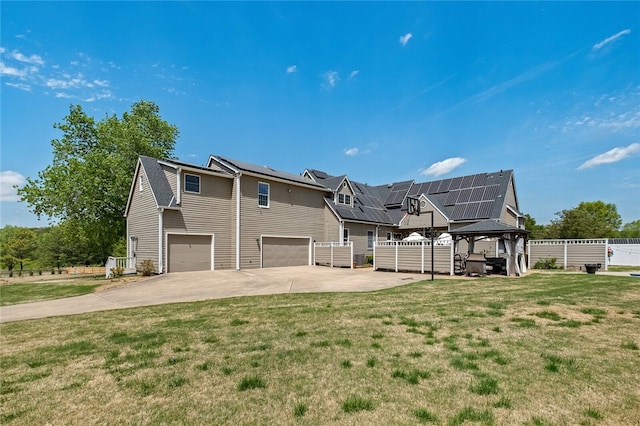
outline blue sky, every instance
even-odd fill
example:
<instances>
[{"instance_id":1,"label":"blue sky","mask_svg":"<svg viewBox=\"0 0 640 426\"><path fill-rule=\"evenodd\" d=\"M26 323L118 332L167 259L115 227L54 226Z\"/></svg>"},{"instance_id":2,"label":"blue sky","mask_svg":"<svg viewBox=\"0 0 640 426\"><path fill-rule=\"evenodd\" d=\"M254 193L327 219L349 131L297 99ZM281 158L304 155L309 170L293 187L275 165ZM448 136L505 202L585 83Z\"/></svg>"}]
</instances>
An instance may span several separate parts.
<instances>
[{"instance_id":1,"label":"blue sky","mask_svg":"<svg viewBox=\"0 0 640 426\"><path fill-rule=\"evenodd\" d=\"M180 160L203 165L212 153L296 173L310 167L375 185L410 179L420 181L513 168L521 210L546 224L561 210L576 207L580 202L600 200L615 204L625 223L640 219L640 2L483 2L269 3L225 2L1 2L0 54L1 144L0 225L47 226L47 220L37 221L26 205L17 201L12 185L34 176L52 162L51 140L62 135L52 127L67 115L70 104L79 104L96 119L126 111L139 99L157 102L163 118L181 130L175 152Z\"/></svg>"}]
</instances>

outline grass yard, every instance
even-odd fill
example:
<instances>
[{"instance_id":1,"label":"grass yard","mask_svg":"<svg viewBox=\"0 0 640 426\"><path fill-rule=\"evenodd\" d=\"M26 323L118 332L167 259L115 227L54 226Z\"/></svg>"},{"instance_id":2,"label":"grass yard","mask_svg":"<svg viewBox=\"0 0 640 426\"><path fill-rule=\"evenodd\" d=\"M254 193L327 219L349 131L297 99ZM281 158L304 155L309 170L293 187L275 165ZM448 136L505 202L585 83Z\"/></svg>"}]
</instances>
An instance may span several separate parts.
<instances>
[{"instance_id":1,"label":"grass yard","mask_svg":"<svg viewBox=\"0 0 640 426\"><path fill-rule=\"evenodd\" d=\"M579 274L533 274L520 279L491 278L429 281L378 292L359 294L298 294L240 298L159 306L0 324L1 424L129 424L354 425L461 424L504 425L638 425L640 421L640 282L637 278Z\"/></svg>"},{"instance_id":2,"label":"grass yard","mask_svg":"<svg viewBox=\"0 0 640 426\"><path fill-rule=\"evenodd\" d=\"M35 302L78 296L94 292L96 289L116 286L139 280L145 278L137 276L130 276L115 278L108 280L103 277L87 276L82 277L61 278L49 277L35 281L5 282L0 285L0 306L4 306Z\"/></svg>"}]
</instances>

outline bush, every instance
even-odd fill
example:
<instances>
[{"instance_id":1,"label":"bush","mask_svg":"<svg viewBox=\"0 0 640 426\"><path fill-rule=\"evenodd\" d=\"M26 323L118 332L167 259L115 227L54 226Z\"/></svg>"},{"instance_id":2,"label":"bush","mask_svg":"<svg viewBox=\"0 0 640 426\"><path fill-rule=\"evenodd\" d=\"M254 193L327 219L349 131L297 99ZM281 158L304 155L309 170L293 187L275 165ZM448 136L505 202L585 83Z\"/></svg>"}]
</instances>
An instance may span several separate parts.
<instances>
[{"instance_id":1,"label":"bush","mask_svg":"<svg viewBox=\"0 0 640 426\"><path fill-rule=\"evenodd\" d=\"M551 258L541 259L536 262L533 267L533 269L557 269L560 267L556 264L557 258L553 257Z\"/></svg>"},{"instance_id":2,"label":"bush","mask_svg":"<svg viewBox=\"0 0 640 426\"><path fill-rule=\"evenodd\" d=\"M111 272L113 276L114 277L119 278L117 277L122 277L122 276L124 273L124 268L122 267L114 267L116 268L111 268Z\"/></svg>"},{"instance_id":3,"label":"bush","mask_svg":"<svg viewBox=\"0 0 640 426\"><path fill-rule=\"evenodd\" d=\"M154 266L153 261L148 259L146 259L141 262L140 267L140 272L141 272L143 276L151 276L154 272L155 267Z\"/></svg>"},{"instance_id":4,"label":"bush","mask_svg":"<svg viewBox=\"0 0 640 426\"><path fill-rule=\"evenodd\" d=\"M366 263L372 265L373 265L373 255L367 255L366 258Z\"/></svg>"}]
</instances>

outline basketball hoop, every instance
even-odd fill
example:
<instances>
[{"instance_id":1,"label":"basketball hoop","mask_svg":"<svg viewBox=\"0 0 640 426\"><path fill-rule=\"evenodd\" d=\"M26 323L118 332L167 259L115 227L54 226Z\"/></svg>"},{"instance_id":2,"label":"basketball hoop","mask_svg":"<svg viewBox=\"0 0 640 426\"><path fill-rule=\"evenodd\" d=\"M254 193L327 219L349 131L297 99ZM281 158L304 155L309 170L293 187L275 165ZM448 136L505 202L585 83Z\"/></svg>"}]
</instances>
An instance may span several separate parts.
<instances>
[{"instance_id":1,"label":"basketball hoop","mask_svg":"<svg viewBox=\"0 0 640 426\"><path fill-rule=\"evenodd\" d=\"M420 214L420 201L418 198L412 197L407 197L406 200L407 214L419 216Z\"/></svg>"}]
</instances>

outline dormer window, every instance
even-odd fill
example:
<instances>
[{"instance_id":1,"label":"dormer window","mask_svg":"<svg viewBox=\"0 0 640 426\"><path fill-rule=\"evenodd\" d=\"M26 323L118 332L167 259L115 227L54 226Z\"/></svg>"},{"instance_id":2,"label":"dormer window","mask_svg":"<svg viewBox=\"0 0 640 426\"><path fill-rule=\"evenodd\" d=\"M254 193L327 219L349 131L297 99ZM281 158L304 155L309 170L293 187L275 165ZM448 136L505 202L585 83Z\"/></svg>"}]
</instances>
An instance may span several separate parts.
<instances>
[{"instance_id":1,"label":"dormer window","mask_svg":"<svg viewBox=\"0 0 640 426\"><path fill-rule=\"evenodd\" d=\"M144 177L145 176L141 175L139 177L139 191L143 191L144 187Z\"/></svg>"},{"instance_id":2,"label":"dormer window","mask_svg":"<svg viewBox=\"0 0 640 426\"><path fill-rule=\"evenodd\" d=\"M347 205L351 206L351 195L347 194L339 193L338 196L338 204Z\"/></svg>"}]
</instances>

